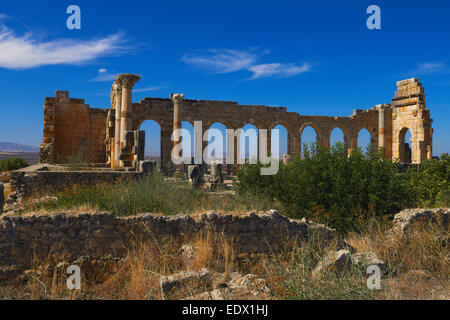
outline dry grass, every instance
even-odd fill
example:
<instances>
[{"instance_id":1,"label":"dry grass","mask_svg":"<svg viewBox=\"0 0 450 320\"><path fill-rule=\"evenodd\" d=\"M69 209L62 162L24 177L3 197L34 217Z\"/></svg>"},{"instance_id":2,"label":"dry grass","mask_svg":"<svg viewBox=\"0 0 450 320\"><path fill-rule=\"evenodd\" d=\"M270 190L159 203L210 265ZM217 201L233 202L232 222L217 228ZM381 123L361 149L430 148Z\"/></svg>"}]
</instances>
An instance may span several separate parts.
<instances>
[{"instance_id":1,"label":"dry grass","mask_svg":"<svg viewBox=\"0 0 450 320\"><path fill-rule=\"evenodd\" d=\"M64 256L50 256L39 262L35 259L32 269L22 281L11 284L0 284L0 299L161 299L158 277L189 269L196 270L206 267L212 272L224 273L226 278L232 271L244 274L252 273L264 278L275 299L450 299L449 264L448 233L440 233L435 230L420 230L413 232L409 238L398 236L388 237L379 226L373 223L371 228L362 235L352 234L348 240L359 252L373 251L388 264L387 272L382 277L382 290L369 290L366 285L367 275L359 270L354 269L339 275L329 272L318 277L312 275L312 270L325 253L319 243L312 242L300 248L291 246L280 254L241 254L237 253L234 241L212 233L206 233L187 236L181 241L167 240L162 242L152 241L144 242L136 240L135 245L120 262L97 261L83 265L82 290L68 290L66 286L67 275L64 268L55 267L62 261L66 261ZM178 298L191 295L208 288L186 287L171 297ZM195 249L190 257L183 248L183 244L188 244Z\"/></svg>"},{"instance_id":2,"label":"dry grass","mask_svg":"<svg viewBox=\"0 0 450 320\"><path fill-rule=\"evenodd\" d=\"M363 235L351 234L348 242L360 252L369 251L375 252L379 258L387 263L387 278L384 282L385 288L381 293L381 298L388 299L448 299L450 295L450 267L449 244L450 234L439 227L427 228L427 229L419 227L413 230L406 236L399 233L384 232L378 223L373 222L370 227Z\"/></svg>"}]
</instances>

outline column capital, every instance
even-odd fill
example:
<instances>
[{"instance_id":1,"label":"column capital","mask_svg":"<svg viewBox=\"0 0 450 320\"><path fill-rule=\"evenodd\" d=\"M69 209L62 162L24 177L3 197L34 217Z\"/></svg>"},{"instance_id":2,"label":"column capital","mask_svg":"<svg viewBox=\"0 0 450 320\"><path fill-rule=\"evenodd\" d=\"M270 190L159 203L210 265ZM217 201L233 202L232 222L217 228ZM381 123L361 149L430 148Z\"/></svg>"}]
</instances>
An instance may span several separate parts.
<instances>
[{"instance_id":1,"label":"column capital","mask_svg":"<svg viewBox=\"0 0 450 320\"><path fill-rule=\"evenodd\" d=\"M182 101L184 98L184 94L171 94L171 96L170 97L173 102L182 102Z\"/></svg>"},{"instance_id":2,"label":"column capital","mask_svg":"<svg viewBox=\"0 0 450 320\"><path fill-rule=\"evenodd\" d=\"M119 83L124 87L129 89L133 89L132 88L136 82L140 80L140 76L136 74L120 74L116 77L115 82Z\"/></svg>"}]
</instances>

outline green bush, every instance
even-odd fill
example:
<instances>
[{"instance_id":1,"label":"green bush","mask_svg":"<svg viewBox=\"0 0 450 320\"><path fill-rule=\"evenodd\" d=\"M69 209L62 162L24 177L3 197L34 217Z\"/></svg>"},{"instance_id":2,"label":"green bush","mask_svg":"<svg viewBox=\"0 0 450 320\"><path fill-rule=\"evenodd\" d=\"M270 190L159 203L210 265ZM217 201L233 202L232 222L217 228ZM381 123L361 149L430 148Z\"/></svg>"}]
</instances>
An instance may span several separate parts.
<instances>
[{"instance_id":1,"label":"green bush","mask_svg":"<svg viewBox=\"0 0 450 320\"><path fill-rule=\"evenodd\" d=\"M447 154L442 154L439 161L438 159L426 160L419 165L410 167L407 171L408 181L415 194L417 201L417 206L424 207L450 206L450 158Z\"/></svg>"},{"instance_id":2,"label":"green bush","mask_svg":"<svg viewBox=\"0 0 450 320\"><path fill-rule=\"evenodd\" d=\"M304 159L295 159L287 165L281 164L278 173L273 176L261 176L258 171L262 164L252 165L246 164L238 173L238 182L236 188L237 194L250 193L264 193L281 204L283 213L295 218L306 217L325 223L343 233L356 228L365 220L372 217L380 217L389 213L394 213L413 204L413 192L406 180L406 176L398 173L398 163L386 160L381 149L375 153L368 150L364 153L358 148L349 155L343 144L338 143L329 150L324 149L313 144L305 147Z\"/></svg>"},{"instance_id":3,"label":"green bush","mask_svg":"<svg viewBox=\"0 0 450 320\"><path fill-rule=\"evenodd\" d=\"M8 159L0 160L0 172L5 171L11 171L20 169L28 166L28 163L24 160L20 158L10 158Z\"/></svg>"}]
</instances>

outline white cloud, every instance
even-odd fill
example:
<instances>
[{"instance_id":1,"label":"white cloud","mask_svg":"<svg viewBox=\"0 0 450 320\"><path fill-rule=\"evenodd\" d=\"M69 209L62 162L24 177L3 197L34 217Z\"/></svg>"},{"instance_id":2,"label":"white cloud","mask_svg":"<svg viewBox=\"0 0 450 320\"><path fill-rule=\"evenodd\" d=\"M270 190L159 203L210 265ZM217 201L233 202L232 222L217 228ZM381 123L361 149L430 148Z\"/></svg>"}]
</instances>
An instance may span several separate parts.
<instances>
[{"instance_id":1,"label":"white cloud","mask_svg":"<svg viewBox=\"0 0 450 320\"><path fill-rule=\"evenodd\" d=\"M90 81L97 82L107 82L114 81L116 74L109 73L107 69L105 68L100 68L98 71L98 75Z\"/></svg>"},{"instance_id":2,"label":"white cloud","mask_svg":"<svg viewBox=\"0 0 450 320\"><path fill-rule=\"evenodd\" d=\"M257 64L257 61L261 56L270 53L267 49L258 54L255 49L247 50L249 51L226 49L209 49L206 54L187 54L182 57L182 61L188 64L205 69L213 73L229 73L244 70L250 71L253 75L248 80L266 77L275 77L284 78L291 77L308 71L312 68L307 62L301 65L293 63L277 63Z\"/></svg>"},{"instance_id":3,"label":"white cloud","mask_svg":"<svg viewBox=\"0 0 450 320\"><path fill-rule=\"evenodd\" d=\"M166 88L169 86L167 85L161 85L159 86L154 86L145 88L141 88L133 89L133 92L143 92L154 91Z\"/></svg>"},{"instance_id":4,"label":"white cloud","mask_svg":"<svg viewBox=\"0 0 450 320\"><path fill-rule=\"evenodd\" d=\"M25 69L48 65L68 64L77 65L89 62L101 56L112 55L122 53L125 49L120 45L125 41L122 33L114 34L100 39L82 40L63 39L44 42L39 40L29 33L22 36L18 36L10 29L4 26L0 26L0 68L15 69Z\"/></svg>"},{"instance_id":5,"label":"white cloud","mask_svg":"<svg viewBox=\"0 0 450 320\"><path fill-rule=\"evenodd\" d=\"M287 64L277 63L272 63L268 64L261 64L252 66L248 68L253 74L249 79L256 79L266 77L276 76L282 78L292 77L293 76L309 71L311 67L308 63L306 63L299 65L291 63Z\"/></svg>"},{"instance_id":6,"label":"white cloud","mask_svg":"<svg viewBox=\"0 0 450 320\"><path fill-rule=\"evenodd\" d=\"M448 68L445 63L439 62L429 62L425 63L419 64L415 71L412 72L417 75L432 74L446 72L448 71Z\"/></svg>"},{"instance_id":7,"label":"white cloud","mask_svg":"<svg viewBox=\"0 0 450 320\"><path fill-rule=\"evenodd\" d=\"M226 49L210 49L206 55L187 54L182 57L182 61L188 64L207 69L215 73L228 73L246 69L254 63L258 57L254 52Z\"/></svg>"}]
</instances>

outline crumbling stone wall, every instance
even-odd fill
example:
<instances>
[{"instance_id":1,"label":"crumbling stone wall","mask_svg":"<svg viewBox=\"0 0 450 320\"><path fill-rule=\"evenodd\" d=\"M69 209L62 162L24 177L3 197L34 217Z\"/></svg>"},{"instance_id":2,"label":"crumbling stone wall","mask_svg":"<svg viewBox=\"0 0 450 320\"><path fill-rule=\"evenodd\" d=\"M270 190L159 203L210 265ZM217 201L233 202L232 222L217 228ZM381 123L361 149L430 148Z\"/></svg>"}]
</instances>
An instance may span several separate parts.
<instances>
[{"instance_id":1,"label":"crumbling stone wall","mask_svg":"<svg viewBox=\"0 0 450 320\"><path fill-rule=\"evenodd\" d=\"M69 98L69 91L55 91L55 97L46 97L44 107L44 127L43 142L40 147L40 163L47 163L60 162L69 156L80 156L81 160L92 163L105 163L105 145L107 110L90 108L89 105L85 104L83 99L77 99Z\"/></svg>"},{"instance_id":2,"label":"crumbling stone wall","mask_svg":"<svg viewBox=\"0 0 450 320\"><path fill-rule=\"evenodd\" d=\"M139 172L113 171L32 171L18 170L11 172L10 181L12 190L14 191L13 195L16 201L34 195L38 195L42 193L51 194L77 185L88 186L105 183L112 184L124 179L135 179L143 176L144 173Z\"/></svg>"},{"instance_id":3,"label":"crumbling stone wall","mask_svg":"<svg viewBox=\"0 0 450 320\"><path fill-rule=\"evenodd\" d=\"M117 77L111 91L111 102L113 109L89 109L81 99L68 99L68 92L58 90L55 98L46 98L44 126L44 141L41 147L41 163L58 153L64 155L72 154L81 147L85 147L83 154L94 162L106 162L112 168L133 167L142 156L142 147L143 139L125 139L131 131L136 138L140 134L138 130L145 120L155 120L161 127L161 158L162 168L171 167L171 151L174 145L171 139L173 129L180 125L181 121L186 121L194 125L194 121L202 121L202 135L215 122L222 123L228 129L240 129L247 124L253 124L258 130L267 129L267 150L271 149L271 130L277 125L282 124L288 132L288 154L292 157L301 155L301 137L304 129L309 126L316 130L318 144L329 149L331 131L337 127L343 131L345 145L349 152L357 147L358 135L363 128L368 130L373 148L384 147L387 159L398 159L402 162L408 162L405 156L404 136L407 128L412 132L412 164L432 157L432 133L430 113L425 107L425 98L424 89L418 79L414 78L397 82L397 90L391 103L381 104L367 110L356 109L350 117L308 116L289 111L284 107L271 107L260 105L240 105L236 102L230 101L196 100L185 99L183 94L174 94L169 98L145 98L138 103L131 103L132 87L140 76L132 74L122 74ZM234 151L238 150L239 137L234 137ZM83 120L79 122L78 114L83 115ZM239 155L235 152L235 165ZM207 143L202 141L203 150Z\"/></svg>"},{"instance_id":4,"label":"crumbling stone wall","mask_svg":"<svg viewBox=\"0 0 450 320\"><path fill-rule=\"evenodd\" d=\"M292 220L280 215L277 211L273 210L262 214L251 213L244 216L240 216L228 214L218 215L214 213L204 214L195 219L190 216L182 215L170 217L148 214L126 217L117 217L110 214L97 213L93 214L51 214L23 216L3 216L0 221L0 266L7 265L28 266L32 261L34 254L40 259L48 257L49 253L56 254L63 253L74 259L80 256L103 256L107 255L118 256L123 256L131 246L139 241L162 241L169 240L175 243L185 241L189 235L195 235L201 232L210 232L231 241L235 244L237 252L278 252L284 249L286 245L302 244L313 236L322 239L324 244L333 242L344 245L337 232L323 225L303 220Z\"/></svg>"}]
</instances>

